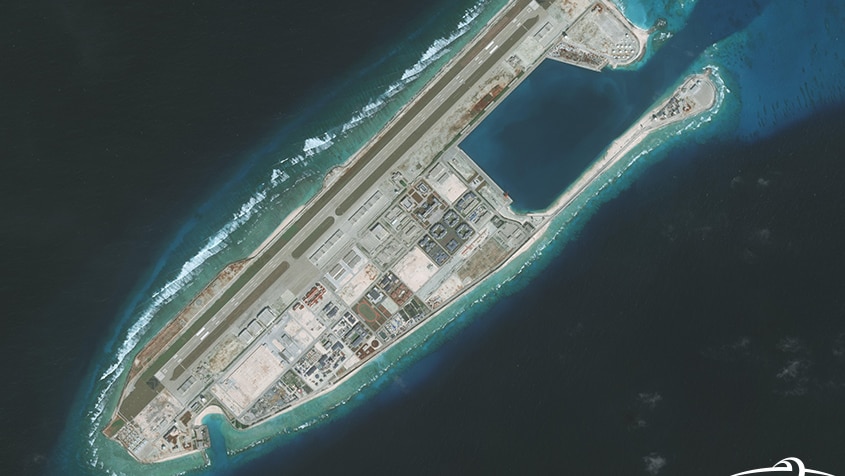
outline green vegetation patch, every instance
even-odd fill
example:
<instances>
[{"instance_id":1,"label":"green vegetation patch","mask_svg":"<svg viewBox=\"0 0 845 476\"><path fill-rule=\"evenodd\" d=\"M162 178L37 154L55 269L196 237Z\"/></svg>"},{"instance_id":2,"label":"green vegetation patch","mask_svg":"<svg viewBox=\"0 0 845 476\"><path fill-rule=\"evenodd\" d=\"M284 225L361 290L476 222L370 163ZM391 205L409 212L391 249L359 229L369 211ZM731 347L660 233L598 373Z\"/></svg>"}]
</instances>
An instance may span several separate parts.
<instances>
[{"instance_id":1,"label":"green vegetation patch","mask_svg":"<svg viewBox=\"0 0 845 476\"><path fill-rule=\"evenodd\" d=\"M108 427L104 431L105 435L110 438L113 438L121 428L125 425L125 421L121 418L117 418L110 423Z\"/></svg>"}]
</instances>

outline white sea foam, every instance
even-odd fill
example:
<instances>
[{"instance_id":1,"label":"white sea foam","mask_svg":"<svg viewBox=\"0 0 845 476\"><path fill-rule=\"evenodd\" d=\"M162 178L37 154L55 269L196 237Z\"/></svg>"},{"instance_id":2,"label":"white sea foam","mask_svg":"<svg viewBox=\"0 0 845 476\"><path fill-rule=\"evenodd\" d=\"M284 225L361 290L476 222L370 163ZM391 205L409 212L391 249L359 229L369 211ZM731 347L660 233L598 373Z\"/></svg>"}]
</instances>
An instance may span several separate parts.
<instances>
[{"instance_id":1,"label":"white sea foam","mask_svg":"<svg viewBox=\"0 0 845 476\"><path fill-rule=\"evenodd\" d=\"M667 462L665 458L657 453L654 452L642 458L645 468L648 473L652 475L656 475L666 466Z\"/></svg>"},{"instance_id":2,"label":"white sea foam","mask_svg":"<svg viewBox=\"0 0 845 476\"><path fill-rule=\"evenodd\" d=\"M638 394L639 401L651 409L654 409L659 402L663 399L662 395L657 392L642 392Z\"/></svg>"},{"instance_id":3,"label":"white sea foam","mask_svg":"<svg viewBox=\"0 0 845 476\"><path fill-rule=\"evenodd\" d=\"M409 82L416 78L430 65L449 52L449 48L455 41L461 37L468 31L471 24L480 14L483 8L485 2L479 2L465 12L455 31L446 37L442 37L434 41L421 56L415 64L403 72L400 82L405 83Z\"/></svg>"},{"instance_id":4,"label":"white sea foam","mask_svg":"<svg viewBox=\"0 0 845 476\"><path fill-rule=\"evenodd\" d=\"M333 140L336 136L329 132L325 132L322 137L313 137L305 140L302 150L306 158L315 155L315 154L327 149L333 145Z\"/></svg>"},{"instance_id":5,"label":"white sea foam","mask_svg":"<svg viewBox=\"0 0 845 476\"><path fill-rule=\"evenodd\" d=\"M802 372L807 366L807 361L800 359L793 359L788 362L777 374L777 378L787 380L796 380L800 376Z\"/></svg>"},{"instance_id":6,"label":"white sea foam","mask_svg":"<svg viewBox=\"0 0 845 476\"><path fill-rule=\"evenodd\" d=\"M418 77L426 68L429 65L440 58L449 51L447 47L458 37L455 33L452 36L438 39L426 50L418 61L411 67L405 70L400 79L401 82L406 83Z\"/></svg>"},{"instance_id":7,"label":"white sea foam","mask_svg":"<svg viewBox=\"0 0 845 476\"><path fill-rule=\"evenodd\" d=\"M358 125L368 118L371 117L383 108L385 101L383 97L380 97L370 102L362 108L348 121L342 126L342 132L345 133Z\"/></svg>"},{"instance_id":8,"label":"white sea foam","mask_svg":"<svg viewBox=\"0 0 845 476\"><path fill-rule=\"evenodd\" d=\"M285 171L281 169L273 169L271 176L271 186L275 187L285 182L290 179L290 175Z\"/></svg>"}]
</instances>

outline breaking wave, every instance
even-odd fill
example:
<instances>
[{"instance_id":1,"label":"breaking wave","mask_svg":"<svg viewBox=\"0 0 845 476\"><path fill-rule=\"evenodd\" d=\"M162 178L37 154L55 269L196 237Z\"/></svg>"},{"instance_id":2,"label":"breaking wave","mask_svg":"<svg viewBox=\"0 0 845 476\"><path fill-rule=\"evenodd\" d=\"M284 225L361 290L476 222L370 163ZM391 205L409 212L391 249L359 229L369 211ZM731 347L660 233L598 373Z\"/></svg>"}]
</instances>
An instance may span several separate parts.
<instances>
[{"instance_id":1,"label":"breaking wave","mask_svg":"<svg viewBox=\"0 0 845 476\"><path fill-rule=\"evenodd\" d=\"M302 150L306 157L310 157L331 147L334 143L333 141L336 137L335 135L326 131L322 137L313 137L305 140Z\"/></svg>"},{"instance_id":2,"label":"breaking wave","mask_svg":"<svg viewBox=\"0 0 845 476\"><path fill-rule=\"evenodd\" d=\"M416 78L430 65L442 57L450 51L450 46L468 31L472 23L481 13L486 2L479 2L465 12L455 31L447 37L442 37L434 41L415 64L403 72L400 82L409 82Z\"/></svg>"},{"instance_id":3,"label":"breaking wave","mask_svg":"<svg viewBox=\"0 0 845 476\"><path fill-rule=\"evenodd\" d=\"M361 124L365 120L371 117L382 109L385 104L385 100L380 97L375 100L370 102L353 115L353 117L342 126L342 133L345 133Z\"/></svg>"},{"instance_id":4,"label":"breaking wave","mask_svg":"<svg viewBox=\"0 0 845 476\"><path fill-rule=\"evenodd\" d=\"M271 185L275 187L285 182L290 179L290 175L285 171L281 169L273 169L271 176Z\"/></svg>"}]
</instances>

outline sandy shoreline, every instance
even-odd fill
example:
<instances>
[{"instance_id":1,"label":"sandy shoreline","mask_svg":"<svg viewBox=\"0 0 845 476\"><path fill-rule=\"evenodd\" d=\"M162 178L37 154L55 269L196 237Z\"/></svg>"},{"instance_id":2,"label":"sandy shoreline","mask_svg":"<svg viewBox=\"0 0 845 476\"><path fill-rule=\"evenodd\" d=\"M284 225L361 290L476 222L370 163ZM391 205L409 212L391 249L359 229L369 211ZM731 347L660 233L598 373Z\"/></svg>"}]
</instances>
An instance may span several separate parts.
<instances>
[{"instance_id":1,"label":"sandy shoreline","mask_svg":"<svg viewBox=\"0 0 845 476\"><path fill-rule=\"evenodd\" d=\"M306 205L301 205L290 212L287 216L281 223L248 257L249 260L259 255L262 251L282 233L288 225L298 218L302 211L305 209Z\"/></svg>"},{"instance_id":2,"label":"sandy shoreline","mask_svg":"<svg viewBox=\"0 0 845 476\"><path fill-rule=\"evenodd\" d=\"M666 105L677 91L677 87L668 97L650 109L620 136L611 143L603 154L571 185L565 191L549 208L542 212L527 214L531 216L554 216L559 214L572 204L591 184L638 145L653 132L673 124L685 121L711 108L715 104L712 102L701 110L696 111L682 117L660 124L655 124L652 115ZM682 85L696 77L706 78L715 89L715 86L709 78L709 73L687 76L681 83Z\"/></svg>"},{"instance_id":3,"label":"sandy shoreline","mask_svg":"<svg viewBox=\"0 0 845 476\"><path fill-rule=\"evenodd\" d=\"M213 415L221 415L225 417L225 413L219 406L215 405L210 405L204 409L195 417L193 421L194 425L201 425L203 420L206 416Z\"/></svg>"}]
</instances>

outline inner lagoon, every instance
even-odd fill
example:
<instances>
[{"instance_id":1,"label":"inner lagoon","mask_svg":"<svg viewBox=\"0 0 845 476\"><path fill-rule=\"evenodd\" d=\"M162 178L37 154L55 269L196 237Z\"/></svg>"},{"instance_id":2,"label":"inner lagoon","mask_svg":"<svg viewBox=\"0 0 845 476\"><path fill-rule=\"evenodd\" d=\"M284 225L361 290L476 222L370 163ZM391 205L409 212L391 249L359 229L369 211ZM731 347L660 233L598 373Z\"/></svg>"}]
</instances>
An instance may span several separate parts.
<instances>
[{"instance_id":1,"label":"inner lagoon","mask_svg":"<svg viewBox=\"0 0 845 476\"><path fill-rule=\"evenodd\" d=\"M690 68L703 52L713 44L740 31L757 17L766 2L751 2L734 5L729 3L705 2L697 7L689 17L684 28L672 35L672 41L657 47L654 41L650 43L645 62L639 62L626 69L606 69L599 73L546 59L534 70L460 143L460 147L513 198L513 208L518 212L538 211L549 207L608 146L653 105L668 95L691 73ZM720 20L729 14L734 21L729 24Z\"/></svg>"},{"instance_id":2,"label":"inner lagoon","mask_svg":"<svg viewBox=\"0 0 845 476\"><path fill-rule=\"evenodd\" d=\"M635 120L639 110L632 101L630 88L616 75L585 70L551 60L545 60L488 115L466 138L459 146L496 182L511 196L515 210L532 211L546 209L579 176L613 139L617 137Z\"/></svg>"}]
</instances>

